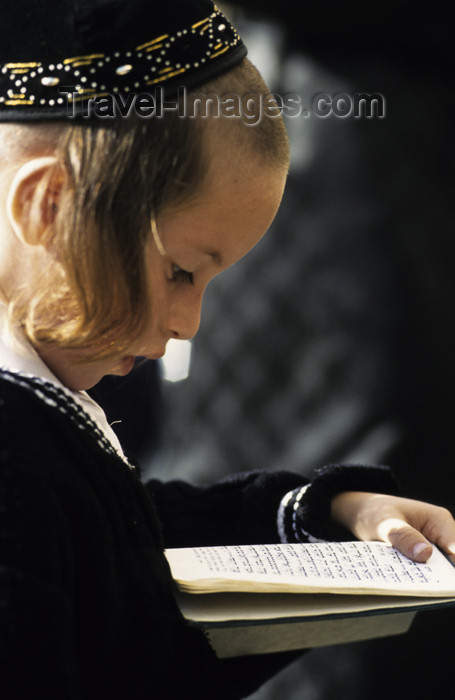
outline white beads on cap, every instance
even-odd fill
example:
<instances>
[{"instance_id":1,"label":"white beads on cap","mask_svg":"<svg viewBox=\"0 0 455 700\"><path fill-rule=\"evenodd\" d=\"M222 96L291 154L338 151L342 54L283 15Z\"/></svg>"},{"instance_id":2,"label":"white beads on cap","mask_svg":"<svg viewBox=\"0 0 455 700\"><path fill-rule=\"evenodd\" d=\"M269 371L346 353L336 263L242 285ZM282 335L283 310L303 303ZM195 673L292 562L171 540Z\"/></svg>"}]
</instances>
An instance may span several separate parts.
<instances>
[{"instance_id":1,"label":"white beads on cap","mask_svg":"<svg viewBox=\"0 0 455 700\"><path fill-rule=\"evenodd\" d=\"M59 84L61 79L55 76L49 77L51 76L46 76L42 78L41 77L41 81L42 85L47 86L55 86Z\"/></svg>"},{"instance_id":2,"label":"white beads on cap","mask_svg":"<svg viewBox=\"0 0 455 700\"><path fill-rule=\"evenodd\" d=\"M130 64L124 64L126 65L119 66L115 71L117 75L125 75L130 72L133 68L134 67Z\"/></svg>"},{"instance_id":3,"label":"white beads on cap","mask_svg":"<svg viewBox=\"0 0 455 700\"><path fill-rule=\"evenodd\" d=\"M240 37L221 12L216 9L211 15L171 35L163 34L128 51L117 51L111 56L99 53L68 58L46 65L39 61L15 63L10 62L0 66L0 108L23 107L37 104L51 108L66 102L90 100L111 93L127 93L134 89L148 91L154 86L164 84L173 77L202 66L240 44Z\"/></svg>"}]
</instances>

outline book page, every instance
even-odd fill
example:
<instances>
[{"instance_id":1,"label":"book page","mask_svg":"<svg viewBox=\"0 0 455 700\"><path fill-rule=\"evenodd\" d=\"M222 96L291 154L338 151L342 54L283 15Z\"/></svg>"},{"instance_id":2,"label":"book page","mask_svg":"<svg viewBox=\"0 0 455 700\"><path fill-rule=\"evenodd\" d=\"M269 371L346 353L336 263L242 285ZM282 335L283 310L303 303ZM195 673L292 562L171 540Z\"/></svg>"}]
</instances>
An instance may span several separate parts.
<instances>
[{"instance_id":1,"label":"book page","mask_svg":"<svg viewBox=\"0 0 455 700\"><path fill-rule=\"evenodd\" d=\"M421 599L415 596L347 595L287 593L276 593L272 595L268 593L223 593L195 595L178 591L176 597L179 607L186 618L193 621L219 624L231 621L295 620L302 618L312 618L342 616L412 610L417 611L429 607L436 608L454 604L453 598L429 598Z\"/></svg>"},{"instance_id":2,"label":"book page","mask_svg":"<svg viewBox=\"0 0 455 700\"><path fill-rule=\"evenodd\" d=\"M437 549L426 564L417 564L406 558L393 548L381 542L356 542L207 547L178 550L169 550L165 553L170 563L173 576L181 589L196 592L209 592L214 590L263 591L280 590L284 592L301 591L314 592L329 591L356 593L376 591L406 595L455 595L455 569Z\"/></svg>"}]
</instances>

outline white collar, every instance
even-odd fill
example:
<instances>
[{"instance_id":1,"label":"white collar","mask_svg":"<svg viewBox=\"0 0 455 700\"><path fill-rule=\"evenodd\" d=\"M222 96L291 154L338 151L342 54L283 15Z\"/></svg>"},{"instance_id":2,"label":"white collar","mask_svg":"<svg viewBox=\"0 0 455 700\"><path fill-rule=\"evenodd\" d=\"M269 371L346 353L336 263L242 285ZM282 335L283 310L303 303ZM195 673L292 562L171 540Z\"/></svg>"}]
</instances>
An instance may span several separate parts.
<instances>
[{"instance_id":1,"label":"white collar","mask_svg":"<svg viewBox=\"0 0 455 700\"><path fill-rule=\"evenodd\" d=\"M70 393L74 399L89 415L113 446L120 456L124 457L123 450L115 433L109 424L102 408L84 391L71 391L66 388L41 359L37 352L28 341L23 333L17 329L12 329L7 321L7 306L0 300L0 367L13 372L23 372L43 379Z\"/></svg>"}]
</instances>

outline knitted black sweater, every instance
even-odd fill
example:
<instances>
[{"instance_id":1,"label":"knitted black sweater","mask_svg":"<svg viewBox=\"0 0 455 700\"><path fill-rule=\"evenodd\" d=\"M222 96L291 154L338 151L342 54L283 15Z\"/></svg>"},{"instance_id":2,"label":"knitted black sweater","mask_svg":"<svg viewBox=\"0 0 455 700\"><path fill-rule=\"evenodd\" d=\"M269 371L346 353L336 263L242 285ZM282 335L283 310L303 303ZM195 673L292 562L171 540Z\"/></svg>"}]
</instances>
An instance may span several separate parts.
<instances>
[{"instance_id":1,"label":"knitted black sweater","mask_svg":"<svg viewBox=\"0 0 455 700\"><path fill-rule=\"evenodd\" d=\"M202 634L186 625L173 598L171 577L163 553L164 546L277 541L276 516L281 496L305 483L304 477L287 473L238 475L209 488L196 487L180 482L143 484L135 470L120 458L92 421L68 394L41 380L7 372L0 372L0 679L2 700L87 700L104 697L110 700L240 698L250 693L280 662L220 662ZM369 482L358 487L370 490L393 490L388 475L380 471L367 469Z\"/></svg>"}]
</instances>

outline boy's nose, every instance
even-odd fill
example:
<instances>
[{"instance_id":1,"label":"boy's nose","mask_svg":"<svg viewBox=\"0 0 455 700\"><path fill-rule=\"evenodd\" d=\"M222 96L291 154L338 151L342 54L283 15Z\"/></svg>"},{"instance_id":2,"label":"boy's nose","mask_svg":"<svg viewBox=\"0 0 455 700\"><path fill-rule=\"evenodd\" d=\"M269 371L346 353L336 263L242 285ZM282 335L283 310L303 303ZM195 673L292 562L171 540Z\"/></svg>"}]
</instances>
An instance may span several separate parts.
<instances>
[{"instance_id":1,"label":"boy's nose","mask_svg":"<svg viewBox=\"0 0 455 700\"><path fill-rule=\"evenodd\" d=\"M167 328L163 329L174 338L184 340L189 340L196 334L200 326L202 295L190 302L192 303L183 303L173 307L170 311L166 321Z\"/></svg>"}]
</instances>

